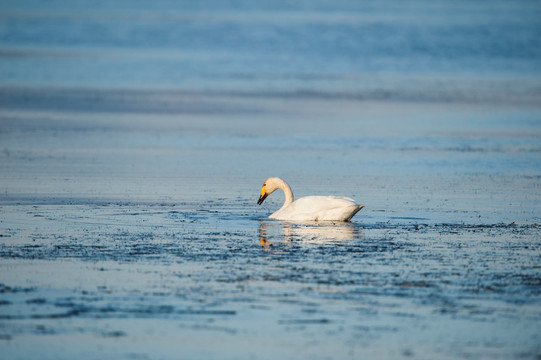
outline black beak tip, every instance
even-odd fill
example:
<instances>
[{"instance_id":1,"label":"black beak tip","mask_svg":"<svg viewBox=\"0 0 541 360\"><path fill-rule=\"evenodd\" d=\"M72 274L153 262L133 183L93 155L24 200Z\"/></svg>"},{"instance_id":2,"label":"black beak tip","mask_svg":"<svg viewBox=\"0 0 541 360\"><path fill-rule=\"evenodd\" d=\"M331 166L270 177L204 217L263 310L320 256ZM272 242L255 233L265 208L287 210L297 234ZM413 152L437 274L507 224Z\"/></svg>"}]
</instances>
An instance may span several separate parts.
<instances>
[{"instance_id":1,"label":"black beak tip","mask_svg":"<svg viewBox=\"0 0 541 360\"><path fill-rule=\"evenodd\" d=\"M267 196L267 194L261 196L260 197L257 203L259 205L261 205L266 198Z\"/></svg>"}]
</instances>

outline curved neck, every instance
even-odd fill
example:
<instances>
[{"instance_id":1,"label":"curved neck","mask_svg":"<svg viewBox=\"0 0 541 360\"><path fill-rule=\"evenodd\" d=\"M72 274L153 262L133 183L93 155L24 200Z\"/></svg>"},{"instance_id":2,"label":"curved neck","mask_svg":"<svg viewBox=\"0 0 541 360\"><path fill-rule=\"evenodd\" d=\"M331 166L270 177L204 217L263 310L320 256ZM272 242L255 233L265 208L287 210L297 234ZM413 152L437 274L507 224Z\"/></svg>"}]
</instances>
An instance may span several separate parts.
<instances>
[{"instance_id":1,"label":"curved neck","mask_svg":"<svg viewBox=\"0 0 541 360\"><path fill-rule=\"evenodd\" d=\"M279 188L283 190L285 196L285 200L283 206L279 209L281 210L288 206L289 205L294 201L294 198L293 193L289 185L284 181L280 179L278 180L280 180L278 184Z\"/></svg>"}]
</instances>

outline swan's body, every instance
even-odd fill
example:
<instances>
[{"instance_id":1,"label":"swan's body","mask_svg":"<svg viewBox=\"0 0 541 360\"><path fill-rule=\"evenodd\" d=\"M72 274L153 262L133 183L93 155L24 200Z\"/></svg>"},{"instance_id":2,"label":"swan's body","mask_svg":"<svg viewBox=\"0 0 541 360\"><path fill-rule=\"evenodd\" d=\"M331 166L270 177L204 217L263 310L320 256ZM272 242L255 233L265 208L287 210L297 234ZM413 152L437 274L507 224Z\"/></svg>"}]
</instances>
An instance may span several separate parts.
<instances>
[{"instance_id":1,"label":"swan's body","mask_svg":"<svg viewBox=\"0 0 541 360\"><path fill-rule=\"evenodd\" d=\"M269 216L271 219L297 221L348 221L360 210L365 206L355 203L351 198L336 196L311 196L303 197L295 201L290 186L282 179L275 177L271 177L266 180L263 185L258 203L260 205L265 199L269 195L277 189L283 190L285 197L285 202L281 208Z\"/></svg>"}]
</instances>

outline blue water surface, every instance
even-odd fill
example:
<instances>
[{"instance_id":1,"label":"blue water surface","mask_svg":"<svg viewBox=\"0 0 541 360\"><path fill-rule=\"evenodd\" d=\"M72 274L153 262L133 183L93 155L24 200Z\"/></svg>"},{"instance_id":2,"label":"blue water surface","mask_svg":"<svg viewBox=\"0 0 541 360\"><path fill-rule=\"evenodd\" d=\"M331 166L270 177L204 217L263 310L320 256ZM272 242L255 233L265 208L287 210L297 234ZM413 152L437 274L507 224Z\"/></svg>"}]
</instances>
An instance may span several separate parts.
<instances>
[{"instance_id":1,"label":"blue water surface","mask_svg":"<svg viewBox=\"0 0 541 360\"><path fill-rule=\"evenodd\" d=\"M541 1L343 1L128 1L0 1L0 356L12 359L361 359L541 359ZM277 175L289 182L296 198L308 195L345 195L366 206L348 223L291 223L267 219L285 200L278 190L260 206L256 204L264 179Z\"/></svg>"},{"instance_id":2,"label":"blue water surface","mask_svg":"<svg viewBox=\"0 0 541 360\"><path fill-rule=\"evenodd\" d=\"M0 84L33 86L152 87L213 90L274 91L307 90L335 94L363 94L367 96L383 96L418 89L416 96L422 98L436 89L458 87L472 92L488 80L506 81L511 91L530 91L532 86L538 90L541 71L541 7L538 2L524 1L511 2L497 1L474 3L465 1L367 2L320 2L300 3L284 1L276 2L160 2L154 3L123 1L94 3L63 1L44 2L22 1L1 4L0 43Z\"/></svg>"}]
</instances>

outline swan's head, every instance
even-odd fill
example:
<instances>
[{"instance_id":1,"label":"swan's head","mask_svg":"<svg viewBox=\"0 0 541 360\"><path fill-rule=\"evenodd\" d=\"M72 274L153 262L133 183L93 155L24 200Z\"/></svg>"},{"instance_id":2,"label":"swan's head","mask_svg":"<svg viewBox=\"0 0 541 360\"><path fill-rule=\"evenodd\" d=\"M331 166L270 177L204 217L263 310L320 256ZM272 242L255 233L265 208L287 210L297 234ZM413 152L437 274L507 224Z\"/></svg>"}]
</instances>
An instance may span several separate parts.
<instances>
[{"instance_id":1,"label":"swan's head","mask_svg":"<svg viewBox=\"0 0 541 360\"><path fill-rule=\"evenodd\" d=\"M267 197L269 195L275 191L280 188L280 184L284 181L280 179L275 177L272 177L267 179L264 183L262 187L261 192L259 199L257 203L260 206Z\"/></svg>"}]
</instances>

